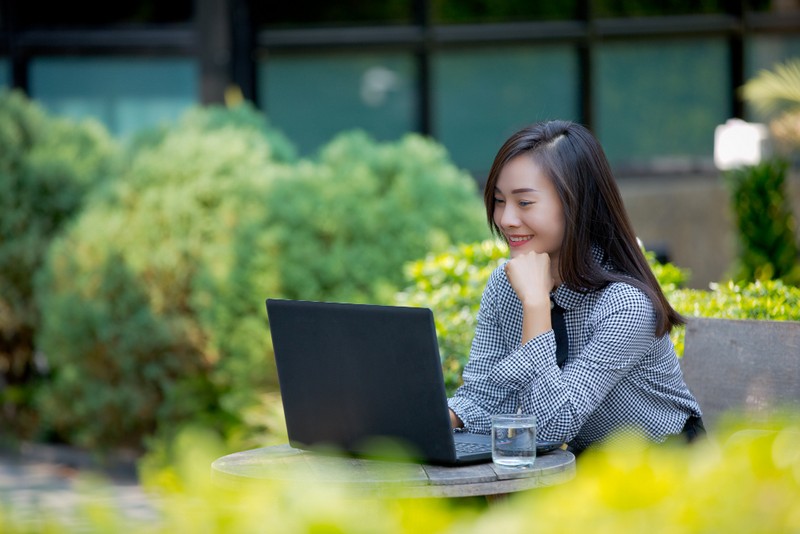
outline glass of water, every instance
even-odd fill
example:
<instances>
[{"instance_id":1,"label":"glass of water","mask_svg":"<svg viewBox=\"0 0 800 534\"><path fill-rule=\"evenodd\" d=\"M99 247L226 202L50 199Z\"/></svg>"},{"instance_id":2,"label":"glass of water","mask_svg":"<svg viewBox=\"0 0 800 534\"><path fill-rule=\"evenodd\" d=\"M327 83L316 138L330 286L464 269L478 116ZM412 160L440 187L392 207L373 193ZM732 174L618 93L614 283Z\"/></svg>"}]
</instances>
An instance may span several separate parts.
<instances>
[{"instance_id":1,"label":"glass of water","mask_svg":"<svg viewBox=\"0 0 800 534\"><path fill-rule=\"evenodd\" d=\"M499 414L492 416L492 459L496 465L506 468L524 469L533 467L536 454L536 416L527 414Z\"/></svg>"}]
</instances>

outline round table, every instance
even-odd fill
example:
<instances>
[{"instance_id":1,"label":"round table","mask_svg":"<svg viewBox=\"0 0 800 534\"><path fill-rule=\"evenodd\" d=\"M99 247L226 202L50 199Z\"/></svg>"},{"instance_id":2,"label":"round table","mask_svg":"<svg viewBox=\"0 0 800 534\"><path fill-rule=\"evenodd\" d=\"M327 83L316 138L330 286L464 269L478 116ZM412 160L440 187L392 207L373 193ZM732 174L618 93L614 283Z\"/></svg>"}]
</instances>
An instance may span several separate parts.
<instances>
[{"instance_id":1,"label":"round table","mask_svg":"<svg viewBox=\"0 0 800 534\"><path fill-rule=\"evenodd\" d=\"M221 487L238 488L244 484L268 481L301 481L316 484L340 484L357 494L406 498L486 496L490 498L524 490L563 483L575 477L575 458L573 454L561 449L539 455L531 469L509 469L496 466L492 462L454 467L363 459L346 456L325 455L297 449L286 444L234 453L215 460L212 464L212 480Z\"/></svg>"}]
</instances>

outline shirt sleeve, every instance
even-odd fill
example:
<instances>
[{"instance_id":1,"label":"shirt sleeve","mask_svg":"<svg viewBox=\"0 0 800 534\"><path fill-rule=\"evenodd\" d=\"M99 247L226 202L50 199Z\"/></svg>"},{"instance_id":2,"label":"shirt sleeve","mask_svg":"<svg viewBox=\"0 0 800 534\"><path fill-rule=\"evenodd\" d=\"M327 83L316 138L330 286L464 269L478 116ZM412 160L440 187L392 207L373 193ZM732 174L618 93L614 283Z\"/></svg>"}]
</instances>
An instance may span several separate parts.
<instances>
[{"instance_id":1,"label":"shirt sleeve","mask_svg":"<svg viewBox=\"0 0 800 534\"><path fill-rule=\"evenodd\" d=\"M518 392L509 384L491 379L490 374L502 358L510 352L504 341L501 322L497 321L494 309L496 302L496 289L494 277L490 277L482 297L477 319L477 326L471 347L469 359L462 373L463 384L456 391L453 397L448 400L449 406L464 424L464 430L477 433L491 433L491 414L516 412Z\"/></svg>"},{"instance_id":2,"label":"shirt sleeve","mask_svg":"<svg viewBox=\"0 0 800 534\"><path fill-rule=\"evenodd\" d=\"M490 374L490 380L517 391L523 412L537 414L537 431L542 438L569 441L577 435L586 420L648 350L655 338L655 313L649 299L645 294L629 285L618 283L607 287L599 304L586 323L577 326L576 332L589 338L578 356L572 355L562 371L556 366L554 335L551 330L531 340L508 357L496 363Z\"/></svg>"}]
</instances>

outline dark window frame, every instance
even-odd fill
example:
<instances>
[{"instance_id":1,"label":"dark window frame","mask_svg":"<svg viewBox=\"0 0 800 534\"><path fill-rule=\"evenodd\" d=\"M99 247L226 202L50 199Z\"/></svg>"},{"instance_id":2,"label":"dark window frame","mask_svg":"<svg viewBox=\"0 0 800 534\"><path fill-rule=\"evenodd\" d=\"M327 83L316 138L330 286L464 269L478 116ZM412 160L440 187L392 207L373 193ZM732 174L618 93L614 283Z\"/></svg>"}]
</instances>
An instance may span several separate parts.
<instances>
[{"instance_id":1,"label":"dark window frame","mask_svg":"<svg viewBox=\"0 0 800 534\"><path fill-rule=\"evenodd\" d=\"M325 53L352 51L403 51L414 56L417 66L417 86L419 109L415 129L420 133L436 137L432 129L432 78L430 74L431 57L438 51L452 47L480 48L485 46L554 43L575 45L579 55L580 121L591 128L595 124L592 97L595 82L592 78L593 51L598 43L614 41L695 37L724 37L730 50L730 79L728 85L732 101L731 117L744 117L744 104L737 95L738 89L745 81L744 41L758 35L800 34L800 13L731 12L726 14L681 15L639 18L593 18L590 0L583 4L582 19L507 23L443 25L430 23L430 0L417 0L414 24L398 25L295 29L255 29L249 15L248 0L195 0L194 17L192 23L76 29L19 28L14 25L13 11L7 5L1 16L4 23L0 31L0 55L10 60L12 86L27 92L29 62L37 56L166 56L195 57L200 67L199 102L205 104L223 101L226 86L237 85L244 96L258 105L256 67L259 61L269 61L270 54ZM219 58L219 49L228 50L227 57ZM676 172L662 169L654 174Z\"/></svg>"}]
</instances>

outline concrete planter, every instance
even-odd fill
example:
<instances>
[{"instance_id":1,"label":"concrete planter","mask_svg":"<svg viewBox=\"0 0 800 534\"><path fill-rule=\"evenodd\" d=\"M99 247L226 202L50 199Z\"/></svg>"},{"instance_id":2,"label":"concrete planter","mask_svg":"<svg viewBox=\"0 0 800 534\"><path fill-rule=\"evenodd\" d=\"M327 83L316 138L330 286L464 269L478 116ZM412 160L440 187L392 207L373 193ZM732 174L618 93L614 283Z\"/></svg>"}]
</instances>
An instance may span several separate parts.
<instances>
[{"instance_id":1,"label":"concrete planter","mask_svg":"<svg viewBox=\"0 0 800 534\"><path fill-rule=\"evenodd\" d=\"M681 364L686 382L700 404L707 429L712 432L717 426L721 415L728 411L739 411L755 421L762 420L777 410L787 407L800 410L800 321L736 320L701 318L690 318L687 325L684 354Z\"/></svg>"}]
</instances>

